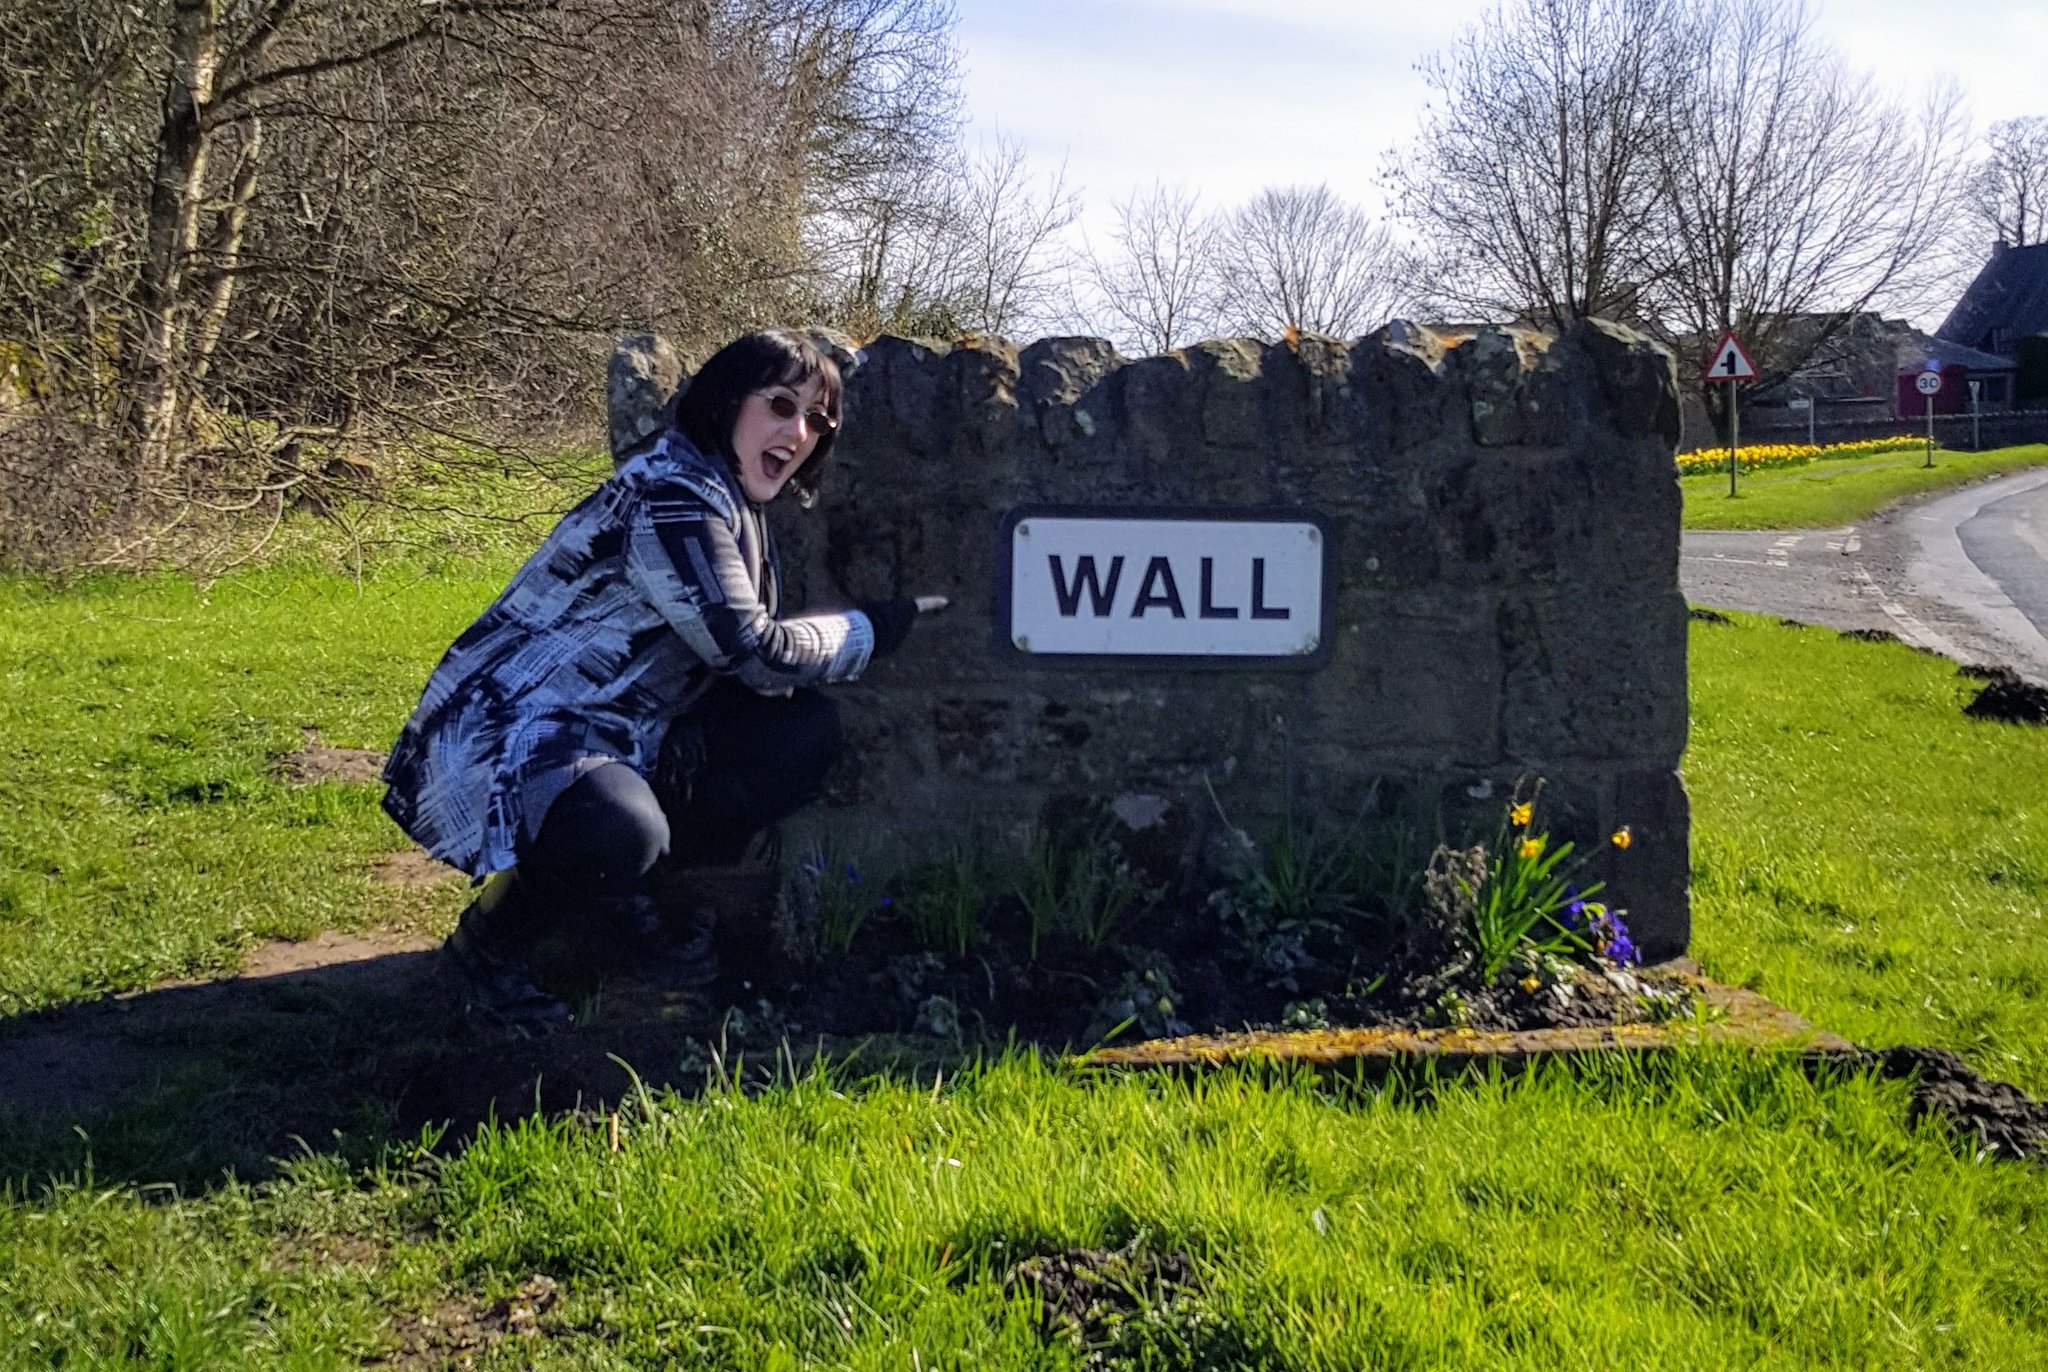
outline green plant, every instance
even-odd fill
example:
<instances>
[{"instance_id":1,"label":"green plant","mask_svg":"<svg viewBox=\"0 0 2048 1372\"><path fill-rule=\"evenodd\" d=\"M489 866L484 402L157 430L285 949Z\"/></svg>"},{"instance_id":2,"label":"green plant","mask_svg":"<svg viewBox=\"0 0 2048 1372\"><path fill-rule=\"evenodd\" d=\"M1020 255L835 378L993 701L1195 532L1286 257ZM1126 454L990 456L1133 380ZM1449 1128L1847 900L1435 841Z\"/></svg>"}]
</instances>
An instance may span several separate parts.
<instances>
[{"instance_id":1,"label":"green plant","mask_svg":"<svg viewBox=\"0 0 2048 1372\"><path fill-rule=\"evenodd\" d=\"M879 909L887 908L892 902L869 885L857 862L835 841L828 839L812 843L799 870L799 891L813 908L817 943L822 951L845 952L866 921Z\"/></svg>"},{"instance_id":2,"label":"green plant","mask_svg":"<svg viewBox=\"0 0 2048 1372\"><path fill-rule=\"evenodd\" d=\"M1107 942L1124 916L1134 907L1158 898L1158 890L1141 882L1113 841L1095 834L1078 835L1066 842L1042 828L1035 836L1022 878L1012 890L1026 914L1028 954L1034 961L1047 937L1063 938L1093 951Z\"/></svg>"},{"instance_id":3,"label":"green plant","mask_svg":"<svg viewBox=\"0 0 2048 1372\"><path fill-rule=\"evenodd\" d=\"M989 879L976 849L957 844L944 859L918 867L905 876L901 893L895 904L915 938L927 948L963 956L979 941Z\"/></svg>"},{"instance_id":4,"label":"green plant","mask_svg":"<svg viewBox=\"0 0 2048 1372\"><path fill-rule=\"evenodd\" d=\"M1535 800L1517 796L1505 809L1490 850L1483 845L1461 851L1440 846L1433 855L1427 885L1439 908L1455 901L1454 920L1461 914L1474 948L1476 977L1482 986L1494 981L1518 952L1526 948L1540 955L1563 956L1600 953L1621 961L1633 960L1635 951L1619 915L1588 899L1604 887L1599 881L1580 887L1573 881L1586 859L1572 860L1574 844L1553 841L1548 833L1535 828ZM1615 847L1626 849L1633 839L1625 826L1610 838Z\"/></svg>"}]
</instances>

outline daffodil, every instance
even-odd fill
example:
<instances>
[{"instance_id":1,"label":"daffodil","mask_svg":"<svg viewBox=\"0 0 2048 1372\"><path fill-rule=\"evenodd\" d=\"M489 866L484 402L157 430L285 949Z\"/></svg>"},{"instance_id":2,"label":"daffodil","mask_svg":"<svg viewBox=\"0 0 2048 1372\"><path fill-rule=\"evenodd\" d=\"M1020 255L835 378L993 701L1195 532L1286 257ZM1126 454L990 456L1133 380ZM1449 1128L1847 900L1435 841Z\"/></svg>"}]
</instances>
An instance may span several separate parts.
<instances>
[{"instance_id":1,"label":"daffodil","mask_svg":"<svg viewBox=\"0 0 2048 1372\"><path fill-rule=\"evenodd\" d=\"M1618 849L1626 851L1633 842L1630 826L1624 825L1613 833L1610 838L1610 842Z\"/></svg>"},{"instance_id":2,"label":"daffodil","mask_svg":"<svg viewBox=\"0 0 2048 1372\"><path fill-rule=\"evenodd\" d=\"M1533 802L1521 802L1512 806L1509 812L1509 817L1512 825L1518 828L1526 827L1531 822L1533 815Z\"/></svg>"},{"instance_id":3,"label":"daffodil","mask_svg":"<svg viewBox=\"0 0 2048 1372\"><path fill-rule=\"evenodd\" d=\"M1518 848L1519 856L1524 859L1533 859L1539 857L1544 850L1546 841L1544 837L1530 837L1523 839Z\"/></svg>"}]
</instances>

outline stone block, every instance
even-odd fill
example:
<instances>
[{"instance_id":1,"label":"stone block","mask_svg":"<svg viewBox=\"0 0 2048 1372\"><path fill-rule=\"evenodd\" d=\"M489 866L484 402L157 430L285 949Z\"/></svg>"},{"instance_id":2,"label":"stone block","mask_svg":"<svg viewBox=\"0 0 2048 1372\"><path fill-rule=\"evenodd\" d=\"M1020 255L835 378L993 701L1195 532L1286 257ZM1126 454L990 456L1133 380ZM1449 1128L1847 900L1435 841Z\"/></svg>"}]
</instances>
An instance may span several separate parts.
<instances>
[{"instance_id":1,"label":"stone block","mask_svg":"<svg viewBox=\"0 0 2048 1372\"><path fill-rule=\"evenodd\" d=\"M1369 803L1408 816L1421 851L1457 825L1490 832L1515 788L1543 779L1546 813L1557 834L1598 845L1613 824L1629 823L1636 844L1612 873L1650 949L1681 952L1687 935L1686 798L1676 770L1686 737L1685 608L1677 586L1676 392L1670 356L1624 329L1585 323L1554 337L1505 328L1439 333L1400 323L1348 345L1307 336L1274 346L1227 339L1128 362L1098 339L1045 339L1019 352L1000 340L875 339L847 386L847 421L819 509L773 511L794 604L837 605L902 594L947 594L954 604L841 696L850 750L830 780L823 821L939 845L967 841L990 825L1025 834L1057 797L1153 797L1185 818L1208 814L1212 789L1241 824L1309 809L1342 817ZM1018 659L1002 631L1001 526L1006 511L1036 505L1311 509L1327 528L1330 641L1319 665L1200 666Z\"/></svg>"}]
</instances>

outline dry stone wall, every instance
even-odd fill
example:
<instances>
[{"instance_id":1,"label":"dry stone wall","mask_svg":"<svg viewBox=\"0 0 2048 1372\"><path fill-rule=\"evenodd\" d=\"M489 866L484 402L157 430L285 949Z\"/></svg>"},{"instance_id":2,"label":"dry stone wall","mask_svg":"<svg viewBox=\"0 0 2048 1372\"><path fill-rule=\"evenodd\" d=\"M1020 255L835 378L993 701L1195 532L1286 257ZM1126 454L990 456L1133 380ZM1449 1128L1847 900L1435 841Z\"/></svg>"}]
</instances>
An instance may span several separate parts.
<instances>
[{"instance_id":1,"label":"dry stone wall","mask_svg":"<svg viewBox=\"0 0 2048 1372\"><path fill-rule=\"evenodd\" d=\"M1402 323L1355 343L1218 341L1133 361L1096 339L1048 338L1018 351L994 339L950 346L886 336L869 345L847 385L844 431L819 509L775 511L794 603L828 606L902 594L947 594L952 609L920 623L904 651L841 693L850 746L818 822L936 844L1020 837L1043 816L1091 799L1196 861L1220 811L1251 833L1285 818L1342 825L1364 812L1399 817L1426 853L1439 836L1490 829L1509 795L1541 778L1548 826L1592 849L1649 956L1680 954L1688 943L1688 801L1677 767L1687 734L1686 609L1679 588L1678 400L1670 356L1620 327L1590 321L1555 338L1491 328L1455 345ZM1004 639L1003 524L1008 511L1036 506L1290 509L1319 515L1329 540L1325 589L1332 635L1318 663L1216 669L1019 658ZM1625 823L1636 842L1622 855L1603 840Z\"/></svg>"}]
</instances>

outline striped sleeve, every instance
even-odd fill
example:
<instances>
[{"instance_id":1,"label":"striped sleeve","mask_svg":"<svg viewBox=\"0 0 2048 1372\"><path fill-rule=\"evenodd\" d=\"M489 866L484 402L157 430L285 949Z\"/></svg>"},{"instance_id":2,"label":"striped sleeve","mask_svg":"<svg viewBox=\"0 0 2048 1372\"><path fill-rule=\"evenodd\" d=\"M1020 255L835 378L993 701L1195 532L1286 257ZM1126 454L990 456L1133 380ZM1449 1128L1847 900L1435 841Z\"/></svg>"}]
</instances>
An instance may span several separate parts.
<instances>
[{"instance_id":1,"label":"striped sleeve","mask_svg":"<svg viewBox=\"0 0 2048 1372\"><path fill-rule=\"evenodd\" d=\"M782 694L797 686L855 680L873 653L873 629L865 614L846 612L777 619L767 615L730 524L687 490L672 487L650 491L633 512L628 529L625 562L629 578L695 654L714 670L764 694Z\"/></svg>"}]
</instances>

